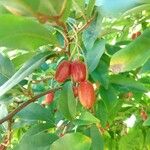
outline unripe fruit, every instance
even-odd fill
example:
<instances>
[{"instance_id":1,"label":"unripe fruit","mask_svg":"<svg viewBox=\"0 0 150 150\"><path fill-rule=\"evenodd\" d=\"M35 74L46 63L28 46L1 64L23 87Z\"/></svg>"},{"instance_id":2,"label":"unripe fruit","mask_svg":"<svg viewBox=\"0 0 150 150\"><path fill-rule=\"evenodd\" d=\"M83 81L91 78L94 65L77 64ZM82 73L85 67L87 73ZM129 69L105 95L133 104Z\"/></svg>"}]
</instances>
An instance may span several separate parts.
<instances>
[{"instance_id":1,"label":"unripe fruit","mask_svg":"<svg viewBox=\"0 0 150 150\"><path fill-rule=\"evenodd\" d=\"M71 75L74 82L80 82L85 81L86 77L86 66L83 62L79 61L74 61L73 63L72 61L71 68Z\"/></svg>"},{"instance_id":2,"label":"unripe fruit","mask_svg":"<svg viewBox=\"0 0 150 150\"><path fill-rule=\"evenodd\" d=\"M83 81L85 82L81 82L79 85L78 89L78 93L79 99L81 103L84 107L88 109L92 107L94 105L95 101L95 94L94 89L92 83L91 83L88 81Z\"/></svg>"},{"instance_id":3,"label":"unripe fruit","mask_svg":"<svg viewBox=\"0 0 150 150\"><path fill-rule=\"evenodd\" d=\"M42 103L43 105L50 104L51 104L54 98L54 93L52 92L48 94L47 94L44 101Z\"/></svg>"},{"instance_id":4,"label":"unripe fruit","mask_svg":"<svg viewBox=\"0 0 150 150\"><path fill-rule=\"evenodd\" d=\"M78 95L78 87L73 86L73 89L74 97L77 97Z\"/></svg>"},{"instance_id":5,"label":"unripe fruit","mask_svg":"<svg viewBox=\"0 0 150 150\"><path fill-rule=\"evenodd\" d=\"M68 61L65 60L63 61L58 65L55 76L55 80L59 82L59 83L63 83L70 75L71 63Z\"/></svg>"}]
</instances>

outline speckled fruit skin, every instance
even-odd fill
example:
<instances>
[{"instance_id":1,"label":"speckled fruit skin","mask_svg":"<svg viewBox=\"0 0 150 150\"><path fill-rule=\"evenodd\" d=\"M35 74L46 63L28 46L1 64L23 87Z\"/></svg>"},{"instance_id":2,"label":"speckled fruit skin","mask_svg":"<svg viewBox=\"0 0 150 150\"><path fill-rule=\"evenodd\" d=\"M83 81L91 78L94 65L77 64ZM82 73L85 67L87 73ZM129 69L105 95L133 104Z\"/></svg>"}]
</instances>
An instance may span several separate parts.
<instances>
[{"instance_id":1,"label":"speckled fruit skin","mask_svg":"<svg viewBox=\"0 0 150 150\"><path fill-rule=\"evenodd\" d=\"M63 83L70 75L71 71L70 68L71 70L71 63L68 61L65 60L63 61L58 65L55 75L55 80L59 82L59 83Z\"/></svg>"},{"instance_id":2,"label":"speckled fruit skin","mask_svg":"<svg viewBox=\"0 0 150 150\"><path fill-rule=\"evenodd\" d=\"M95 101L96 97L95 99L95 94L94 89L92 83L91 83L88 81L83 81L85 82L81 82L78 87L78 93L79 99L81 103L84 107L88 109L92 107L94 105Z\"/></svg>"},{"instance_id":3,"label":"speckled fruit skin","mask_svg":"<svg viewBox=\"0 0 150 150\"><path fill-rule=\"evenodd\" d=\"M78 60L74 61L73 61L71 65L71 75L74 82L80 82L85 81L86 77L86 67L85 63L82 62Z\"/></svg>"},{"instance_id":4,"label":"speckled fruit skin","mask_svg":"<svg viewBox=\"0 0 150 150\"><path fill-rule=\"evenodd\" d=\"M47 94L45 98L45 99L42 104L46 105L47 103L47 105L52 103L54 98L54 93L52 92L48 94Z\"/></svg>"}]
</instances>

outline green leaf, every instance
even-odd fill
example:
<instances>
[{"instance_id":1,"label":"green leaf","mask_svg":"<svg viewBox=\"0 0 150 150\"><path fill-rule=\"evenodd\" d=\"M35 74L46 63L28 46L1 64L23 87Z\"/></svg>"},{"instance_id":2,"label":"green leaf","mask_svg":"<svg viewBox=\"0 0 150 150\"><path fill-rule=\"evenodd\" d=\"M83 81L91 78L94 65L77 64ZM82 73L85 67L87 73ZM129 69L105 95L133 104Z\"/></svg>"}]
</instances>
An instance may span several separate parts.
<instances>
[{"instance_id":1,"label":"green leaf","mask_svg":"<svg viewBox=\"0 0 150 150\"><path fill-rule=\"evenodd\" d=\"M92 149L93 150L104 150L104 142L101 134L100 133L99 129L94 125L90 128L90 134L92 141L92 147L91 145Z\"/></svg>"},{"instance_id":2,"label":"green leaf","mask_svg":"<svg viewBox=\"0 0 150 150\"><path fill-rule=\"evenodd\" d=\"M35 13L40 13L46 15L54 16L58 16L61 15L62 12L65 7L65 5L67 1L65 0L60 1L60 0L51 1L47 0L35 0L37 1L32 0L28 1L30 0L19 0L21 1L15 0L1 0L3 5L8 8L12 12L18 12L22 14L35 15Z\"/></svg>"},{"instance_id":3,"label":"green leaf","mask_svg":"<svg viewBox=\"0 0 150 150\"><path fill-rule=\"evenodd\" d=\"M14 68L13 64L12 63L8 57L2 53L0 53L0 85L1 85L13 75L15 71Z\"/></svg>"},{"instance_id":4,"label":"green leaf","mask_svg":"<svg viewBox=\"0 0 150 150\"><path fill-rule=\"evenodd\" d=\"M97 66L99 62L101 57L105 50L105 41L103 40L97 40L94 44L92 48L93 49L88 50L87 52L86 59L88 67L88 70L91 74L92 70L93 72Z\"/></svg>"},{"instance_id":5,"label":"green leaf","mask_svg":"<svg viewBox=\"0 0 150 150\"><path fill-rule=\"evenodd\" d=\"M108 119L108 113L107 108L105 104L102 100L100 100L97 105L96 112L96 117L99 119L102 126L104 129L106 127Z\"/></svg>"},{"instance_id":6,"label":"green leaf","mask_svg":"<svg viewBox=\"0 0 150 150\"><path fill-rule=\"evenodd\" d=\"M131 9L130 9L124 13L121 17L128 16L126 15L131 15L132 13L136 14L134 13L138 13L144 10L150 10L150 4L141 4L143 5L139 5Z\"/></svg>"},{"instance_id":7,"label":"green leaf","mask_svg":"<svg viewBox=\"0 0 150 150\"><path fill-rule=\"evenodd\" d=\"M114 89L110 86L108 89L106 89L102 87L101 87L99 91L100 91L100 96L101 94L102 99L106 106L108 111L111 111L116 104L117 102L117 96Z\"/></svg>"},{"instance_id":8,"label":"green leaf","mask_svg":"<svg viewBox=\"0 0 150 150\"><path fill-rule=\"evenodd\" d=\"M53 119L52 115L51 115L49 110L45 108L38 104L34 103L31 104L27 106L27 107L23 109L18 113L17 114L18 117L25 120L36 120L39 121L37 120L46 121L52 122L53 120Z\"/></svg>"},{"instance_id":9,"label":"green leaf","mask_svg":"<svg viewBox=\"0 0 150 150\"><path fill-rule=\"evenodd\" d=\"M143 126L150 126L150 117L148 117L148 119L144 121Z\"/></svg>"},{"instance_id":10,"label":"green leaf","mask_svg":"<svg viewBox=\"0 0 150 150\"><path fill-rule=\"evenodd\" d=\"M76 101L73 93L72 86L71 82L66 82L63 87L62 92L61 90L60 97L58 102L58 106L60 111L64 116L65 117L70 120L74 118L75 118L76 114Z\"/></svg>"},{"instance_id":11,"label":"green leaf","mask_svg":"<svg viewBox=\"0 0 150 150\"><path fill-rule=\"evenodd\" d=\"M122 136L119 142L118 147L119 145L119 150L128 150L126 149L131 150L135 149L142 150L143 148L143 146L144 138L141 130L137 128L132 128L134 129L130 129L129 133L126 135Z\"/></svg>"},{"instance_id":12,"label":"green leaf","mask_svg":"<svg viewBox=\"0 0 150 150\"><path fill-rule=\"evenodd\" d=\"M150 30L148 29L144 31L144 33L135 40L128 45L124 48L119 51L112 56L110 64L110 69L115 73L123 72L132 70L137 68L141 66L149 59L150 55Z\"/></svg>"},{"instance_id":13,"label":"green leaf","mask_svg":"<svg viewBox=\"0 0 150 150\"><path fill-rule=\"evenodd\" d=\"M0 15L0 46L8 47L10 48L19 49L34 50L41 46L51 43L53 36L51 36L50 30L40 24L32 19L27 18L23 17L16 16L10 15Z\"/></svg>"},{"instance_id":14,"label":"green leaf","mask_svg":"<svg viewBox=\"0 0 150 150\"><path fill-rule=\"evenodd\" d=\"M147 0L128 0L124 1L116 0L111 1L109 0L97 0L97 1L96 5L101 7L99 7L101 14L102 12L103 16L111 17L113 16L117 17L119 16L126 11L135 7L144 3L145 2L149 1Z\"/></svg>"},{"instance_id":15,"label":"green leaf","mask_svg":"<svg viewBox=\"0 0 150 150\"><path fill-rule=\"evenodd\" d=\"M132 89L144 92L148 91L146 87L143 85L145 84L143 84L138 81L136 81L136 80L131 78L125 77L122 75L113 75L111 76L110 77L110 83L123 86L124 87L128 89Z\"/></svg>"},{"instance_id":16,"label":"green leaf","mask_svg":"<svg viewBox=\"0 0 150 150\"><path fill-rule=\"evenodd\" d=\"M37 150L49 150L50 148L50 144L52 144L57 138L57 136L55 134L45 133L45 130L49 129L51 127L47 124L37 124L39 125L35 125L27 131L19 143L14 149L15 150L28 150L26 149L32 150L36 149Z\"/></svg>"},{"instance_id":17,"label":"green leaf","mask_svg":"<svg viewBox=\"0 0 150 150\"><path fill-rule=\"evenodd\" d=\"M79 117L79 118L74 121L74 124L77 125L89 125L95 123L95 124L100 122L100 120L94 116L94 115L87 111L83 111Z\"/></svg>"},{"instance_id":18,"label":"green leaf","mask_svg":"<svg viewBox=\"0 0 150 150\"><path fill-rule=\"evenodd\" d=\"M146 73L150 73L150 59L147 60L147 61L140 70L139 73L139 74Z\"/></svg>"},{"instance_id":19,"label":"green leaf","mask_svg":"<svg viewBox=\"0 0 150 150\"><path fill-rule=\"evenodd\" d=\"M91 74L92 77L95 82L97 82L97 81L101 83L99 84L102 84L107 90L109 83L109 76L108 71L109 73L108 67L109 67L107 63L102 60L101 59L97 67Z\"/></svg>"},{"instance_id":20,"label":"green leaf","mask_svg":"<svg viewBox=\"0 0 150 150\"><path fill-rule=\"evenodd\" d=\"M91 143L91 139L88 137L80 133L69 133L71 134L67 134L65 135L61 138L54 142L51 146L51 150L90 150Z\"/></svg>"},{"instance_id":21,"label":"green leaf","mask_svg":"<svg viewBox=\"0 0 150 150\"><path fill-rule=\"evenodd\" d=\"M89 0L88 7L87 5L86 15L89 17L91 17L95 4L96 0Z\"/></svg>"},{"instance_id":22,"label":"green leaf","mask_svg":"<svg viewBox=\"0 0 150 150\"><path fill-rule=\"evenodd\" d=\"M0 119L1 119L7 116L8 114L7 106L5 104L1 103L0 104ZM4 127L7 131L7 126L8 128L7 123L8 122L5 122L1 125L4 126Z\"/></svg>"},{"instance_id":23,"label":"green leaf","mask_svg":"<svg viewBox=\"0 0 150 150\"><path fill-rule=\"evenodd\" d=\"M11 78L0 87L0 96L2 96L3 95L13 87L19 83L19 82L32 73L35 69L39 67L39 65L41 65L47 56L53 56L52 52L46 51L47 52L43 52L36 55L31 59L24 64Z\"/></svg>"},{"instance_id":24,"label":"green leaf","mask_svg":"<svg viewBox=\"0 0 150 150\"><path fill-rule=\"evenodd\" d=\"M102 18L99 14L96 19L95 17L95 19L87 29L83 32L82 39L86 49L89 50L91 50L97 38L101 31L101 28Z\"/></svg>"},{"instance_id":25,"label":"green leaf","mask_svg":"<svg viewBox=\"0 0 150 150\"><path fill-rule=\"evenodd\" d=\"M26 62L26 60L28 60L32 58L33 56L34 54L35 56L35 52L29 52L18 56L13 59L12 60L12 61L16 68L19 68L22 64Z\"/></svg>"},{"instance_id":26,"label":"green leaf","mask_svg":"<svg viewBox=\"0 0 150 150\"><path fill-rule=\"evenodd\" d=\"M72 6L73 1L71 0L66 0L64 1L65 5L66 6L62 6L65 8L62 15L61 20L65 21L66 19L67 21L68 16L69 18L71 8ZM63 5L64 5L64 4L63 3Z\"/></svg>"}]
</instances>

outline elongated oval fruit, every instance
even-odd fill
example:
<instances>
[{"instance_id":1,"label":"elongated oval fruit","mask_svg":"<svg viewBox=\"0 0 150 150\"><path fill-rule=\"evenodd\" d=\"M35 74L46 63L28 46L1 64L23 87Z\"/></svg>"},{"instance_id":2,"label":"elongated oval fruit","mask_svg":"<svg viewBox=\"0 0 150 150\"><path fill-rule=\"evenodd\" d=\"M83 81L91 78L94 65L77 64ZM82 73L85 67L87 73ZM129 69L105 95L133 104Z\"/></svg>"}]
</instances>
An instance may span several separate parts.
<instances>
[{"instance_id":1,"label":"elongated oval fruit","mask_svg":"<svg viewBox=\"0 0 150 150\"><path fill-rule=\"evenodd\" d=\"M63 61L58 65L55 75L55 80L59 82L59 83L63 83L70 75L71 71L70 73L71 69L70 71L71 67L70 69L71 65L72 64L68 61L65 60Z\"/></svg>"},{"instance_id":2,"label":"elongated oval fruit","mask_svg":"<svg viewBox=\"0 0 150 150\"><path fill-rule=\"evenodd\" d=\"M74 61L73 63L72 61L71 68L71 75L74 82L80 82L85 81L86 77L86 66L83 62L79 61Z\"/></svg>"},{"instance_id":3,"label":"elongated oval fruit","mask_svg":"<svg viewBox=\"0 0 150 150\"><path fill-rule=\"evenodd\" d=\"M88 81L83 81L85 82L81 82L78 87L78 93L79 99L81 103L84 107L88 109L92 107L94 105L95 101L96 97L95 99L95 94L94 89L92 83L91 83Z\"/></svg>"},{"instance_id":4,"label":"elongated oval fruit","mask_svg":"<svg viewBox=\"0 0 150 150\"><path fill-rule=\"evenodd\" d=\"M45 100L41 103L44 105L46 105L51 104L54 98L54 94L55 93L51 92L50 93L46 95Z\"/></svg>"}]
</instances>

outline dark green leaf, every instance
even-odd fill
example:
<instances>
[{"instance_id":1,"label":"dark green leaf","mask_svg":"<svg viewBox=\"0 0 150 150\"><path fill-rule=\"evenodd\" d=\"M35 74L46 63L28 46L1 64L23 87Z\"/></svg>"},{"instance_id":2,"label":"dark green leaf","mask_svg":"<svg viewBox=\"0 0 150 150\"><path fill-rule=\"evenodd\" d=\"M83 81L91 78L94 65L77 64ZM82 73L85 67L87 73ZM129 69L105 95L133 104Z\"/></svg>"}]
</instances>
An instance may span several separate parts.
<instances>
[{"instance_id":1,"label":"dark green leaf","mask_svg":"<svg viewBox=\"0 0 150 150\"><path fill-rule=\"evenodd\" d=\"M83 125L89 125L95 123L95 124L100 122L100 120L94 116L94 115L87 111L83 111L77 120L74 121L75 126L76 125L80 125L78 126Z\"/></svg>"},{"instance_id":2,"label":"dark green leaf","mask_svg":"<svg viewBox=\"0 0 150 150\"><path fill-rule=\"evenodd\" d=\"M102 98L102 99L106 106L108 111L111 111L116 104L117 102L117 96L114 89L110 86L107 90L105 88L101 87L100 90L100 94Z\"/></svg>"},{"instance_id":3,"label":"dark green leaf","mask_svg":"<svg viewBox=\"0 0 150 150\"><path fill-rule=\"evenodd\" d=\"M119 75L114 75L110 76L110 82L114 84L120 85L128 89L132 89L140 91L145 92L147 91L146 86L145 88L144 84L140 83L139 81L135 81L135 80L131 78L125 77L122 75L123 76Z\"/></svg>"},{"instance_id":4,"label":"dark green leaf","mask_svg":"<svg viewBox=\"0 0 150 150\"><path fill-rule=\"evenodd\" d=\"M104 102L101 100L100 100L97 105L96 113L96 117L100 120L100 122L103 128L107 126L106 125L108 120L108 112Z\"/></svg>"},{"instance_id":5,"label":"dark green leaf","mask_svg":"<svg viewBox=\"0 0 150 150\"><path fill-rule=\"evenodd\" d=\"M91 145L92 149L93 150L104 150L104 142L101 134L100 133L99 129L94 125L90 128L90 134L92 141L92 147Z\"/></svg>"},{"instance_id":6,"label":"dark green leaf","mask_svg":"<svg viewBox=\"0 0 150 150\"><path fill-rule=\"evenodd\" d=\"M97 17L87 29L83 32L83 37L82 35L83 42L85 46L85 47L87 50L91 50L97 38L101 31L101 26L102 18L99 14Z\"/></svg>"},{"instance_id":7,"label":"dark green leaf","mask_svg":"<svg viewBox=\"0 0 150 150\"><path fill-rule=\"evenodd\" d=\"M61 90L60 97L58 103L59 109L60 111L64 116L65 117L70 120L71 119L75 118L76 114L76 100L75 100L72 88L72 86L71 82L66 82L63 87L62 92Z\"/></svg>"},{"instance_id":8,"label":"dark green leaf","mask_svg":"<svg viewBox=\"0 0 150 150\"><path fill-rule=\"evenodd\" d=\"M29 105L18 113L17 114L18 117L25 120L37 120L37 121L39 120L52 122L53 120L53 118L51 114L50 115L50 111L47 111L49 110L45 108L38 104L34 103L33 103Z\"/></svg>"},{"instance_id":9,"label":"dark green leaf","mask_svg":"<svg viewBox=\"0 0 150 150\"><path fill-rule=\"evenodd\" d=\"M109 82L109 77L108 72L109 72L108 68L109 66L102 60L101 59L97 67L91 74L92 77L95 82L97 82L97 81L101 83L99 84L102 84L107 90Z\"/></svg>"},{"instance_id":10,"label":"dark green leaf","mask_svg":"<svg viewBox=\"0 0 150 150\"><path fill-rule=\"evenodd\" d=\"M94 44L92 48L93 49L88 50L87 52L86 59L88 67L88 70L91 74L92 70L93 72L97 66L99 62L101 57L105 50L105 41L103 40L97 40Z\"/></svg>"},{"instance_id":11,"label":"dark green leaf","mask_svg":"<svg viewBox=\"0 0 150 150\"><path fill-rule=\"evenodd\" d=\"M50 148L50 144L52 144L57 138L57 136L53 134L48 134L44 132L46 130L51 127L47 124L39 124L32 127L32 128L27 131L27 132L23 137L19 143L14 149L15 150L35 150L33 149L40 150L49 150Z\"/></svg>"}]
</instances>

